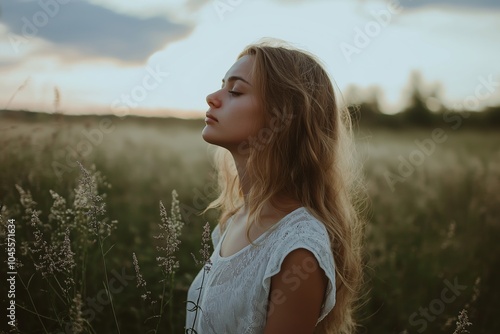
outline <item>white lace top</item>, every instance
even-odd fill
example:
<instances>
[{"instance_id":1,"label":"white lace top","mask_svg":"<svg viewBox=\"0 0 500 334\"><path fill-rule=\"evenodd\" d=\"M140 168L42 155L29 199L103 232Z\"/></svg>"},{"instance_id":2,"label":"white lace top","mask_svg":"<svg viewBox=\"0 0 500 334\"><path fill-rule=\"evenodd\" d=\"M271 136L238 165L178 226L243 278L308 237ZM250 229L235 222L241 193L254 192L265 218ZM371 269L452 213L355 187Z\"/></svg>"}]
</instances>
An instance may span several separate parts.
<instances>
[{"instance_id":1,"label":"white lace top","mask_svg":"<svg viewBox=\"0 0 500 334\"><path fill-rule=\"evenodd\" d=\"M271 277L279 272L282 263L287 254L299 248L305 248L313 253L328 278L328 284L318 323L332 310L335 304L335 278L334 261L326 228L304 206L290 213L253 242L259 246L249 245L229 257L220 257L220 247L228 229L220 236L219 224L212 232L212 239L214 246L214 251L211 257L212 265L210 271L205 275L199 303L199 308L194 328L197 332L189 331L187 333L210 334L258 334L263 333L266 321L266 313L270 289ZM193 281L189 289L187 301L197 302L204 273L203 268ZM195 312L189 310L194 305L188 302L186 318L186 328L192 328Z\"/></svg>"}]
</instances>

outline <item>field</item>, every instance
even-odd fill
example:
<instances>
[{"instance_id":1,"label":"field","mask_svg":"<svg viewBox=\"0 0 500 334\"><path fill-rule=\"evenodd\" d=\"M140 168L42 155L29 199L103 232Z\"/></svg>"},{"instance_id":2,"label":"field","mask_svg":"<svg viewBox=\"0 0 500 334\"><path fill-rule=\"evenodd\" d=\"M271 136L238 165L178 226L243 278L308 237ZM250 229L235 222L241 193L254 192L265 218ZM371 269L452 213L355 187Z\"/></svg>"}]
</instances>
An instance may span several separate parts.
<instances>
[{"instance_id":1,"label":"field","mask_svg":"<svg viewBox=\"0 0 500 334\"><path fill-rule=\"evenodd\" d=\"M15 301L19 331L23 333L64 332L68 321L75 318L74 312L83 311L83 332L108 333L116 332L116 322L123 333L172 333L183 333L186 305L185 295L191 281L200 269L190 254L199 255L204 222L208 221L213 229L217 222L217 212L199 215L216 193L210 157L210 148L199 136L204 124L202 120L97 117L77 117L0 113L0 201L4 225L10 219L16 219L16 255L23 264L18 270ZM444 123L440 128L396 129L363 127L357 133L360 160L363 164L368 200L365 256L366 260L365 295L358 316L360 323L359 333L453 333L459 311L467 309L471 333L499 333L500 292L495 287L500 277L500 132L492 130L484 131L453 127ZM75 278L67 297L56 295L58 280L45 276L35 268L37 257L32 258L26 247L35 240L34 228L22 205L16 185L31 193L48 243L50 234L59 231L55 223L65 219L50 213L54 201L49 189L66 199L68 206L75 201L75 189L81 173L77 160L89 171L94 163L111 187L101 183L99 193L105 193L106 218L119 221L109 237L84 245L86 270L75 269L69 275ZM177 192L184 224L178 253L179 267L174 277L165 275L157 264L157 246L162 246L162 241L153 237L161 232L160 199L169 213L174 188ZM132 254L136 253L142 275L153 298L168 295L165 309L142 299L144 285L138 289ZM84 241L75 238L83 236L76 227L69 233L71 250L78 256ZM109 301L106 296L106 272L122 283ZM3 311L9 305L7 285L1 284L0 293ZM2 249L7 245L7 231L4 227L1 237ZM10 327L3 316L0 329L8 331ZM7 270L0 269L1 279L5 283ZM3 251L1 261L5 269L7 257ZM165 277L172 279L166 282L168 294L163 289ZM77 290L85 293L75 300ZM102 249L107 270L103 270ZM81 303L79 308L67 306Z\"/></svg>"}]
</instances>

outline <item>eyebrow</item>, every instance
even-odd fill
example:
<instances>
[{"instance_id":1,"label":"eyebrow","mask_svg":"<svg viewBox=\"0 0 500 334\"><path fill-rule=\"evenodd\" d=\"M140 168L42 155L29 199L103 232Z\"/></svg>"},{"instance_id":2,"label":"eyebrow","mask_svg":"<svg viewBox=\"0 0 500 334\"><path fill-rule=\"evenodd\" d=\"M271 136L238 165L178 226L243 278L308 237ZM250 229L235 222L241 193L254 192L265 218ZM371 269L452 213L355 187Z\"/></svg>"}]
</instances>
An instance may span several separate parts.
<instances>
[{"instance_id":1,"label":"eyebrow","mask_svg":"<svg viewBox=\"0 0 500 334\"><path fill-rule=\"evenodd\" d=\"M228 82L239 80L240 80L246 83L251 86L252 86L249 82L241 77L237 76L232 76L227 79ZM223 85L225 82L225 81L223 78L222 81Z\"/></svg>"}]
</instances>

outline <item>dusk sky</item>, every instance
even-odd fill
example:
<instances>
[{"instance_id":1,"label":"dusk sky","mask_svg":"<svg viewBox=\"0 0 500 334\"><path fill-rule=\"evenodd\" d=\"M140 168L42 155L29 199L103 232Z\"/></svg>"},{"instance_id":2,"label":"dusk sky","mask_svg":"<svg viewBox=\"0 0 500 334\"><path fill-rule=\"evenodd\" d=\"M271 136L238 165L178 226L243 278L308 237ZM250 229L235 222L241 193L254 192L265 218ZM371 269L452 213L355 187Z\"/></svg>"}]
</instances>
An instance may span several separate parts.
<instances>
[{"instance_id":1,"label":"dusk sky","mask_svg":"<svg viewBox=\"0 0 500 334\"><path fill-rule=\"evenodd\" d=\"M7 0L0 3L0 108L69 113L130 114L150 115L174 110L179 117L200 116L207 110L206 95L219 88L224 75L244 47L265 37L279 38L315 54L320 58L342 92L352 84L366 89L378 85L383 92L382 105L387 112L395 112L403 103L411 71L420 71L425 83L440 87L442 97L446 105L453 106L476 102L483 106L500 104L500 1L450 0L446 1L311 0L147 0L139 1L101 0L76 1L66 0L17 1ZM59 102L55 103L56 89L59 95Z\"/></svg>"}]
</instances>

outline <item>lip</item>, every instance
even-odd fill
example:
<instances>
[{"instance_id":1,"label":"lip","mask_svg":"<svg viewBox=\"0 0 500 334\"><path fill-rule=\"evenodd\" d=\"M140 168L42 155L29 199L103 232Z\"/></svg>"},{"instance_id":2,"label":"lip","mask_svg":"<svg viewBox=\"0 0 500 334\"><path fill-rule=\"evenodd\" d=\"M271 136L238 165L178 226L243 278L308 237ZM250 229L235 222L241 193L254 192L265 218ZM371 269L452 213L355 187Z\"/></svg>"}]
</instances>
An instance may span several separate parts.
<instances>
[{"instance_id":1,"label":"lip","mask_svg":"<svg viewBox=\"0 0 500 334\"><path fill-rule=\"evenodd\" d=\"M210 119L216 122L218 122L218 121L213 115L208 112L206 114L206 119Z\"/></svg>"}]
</instances>

